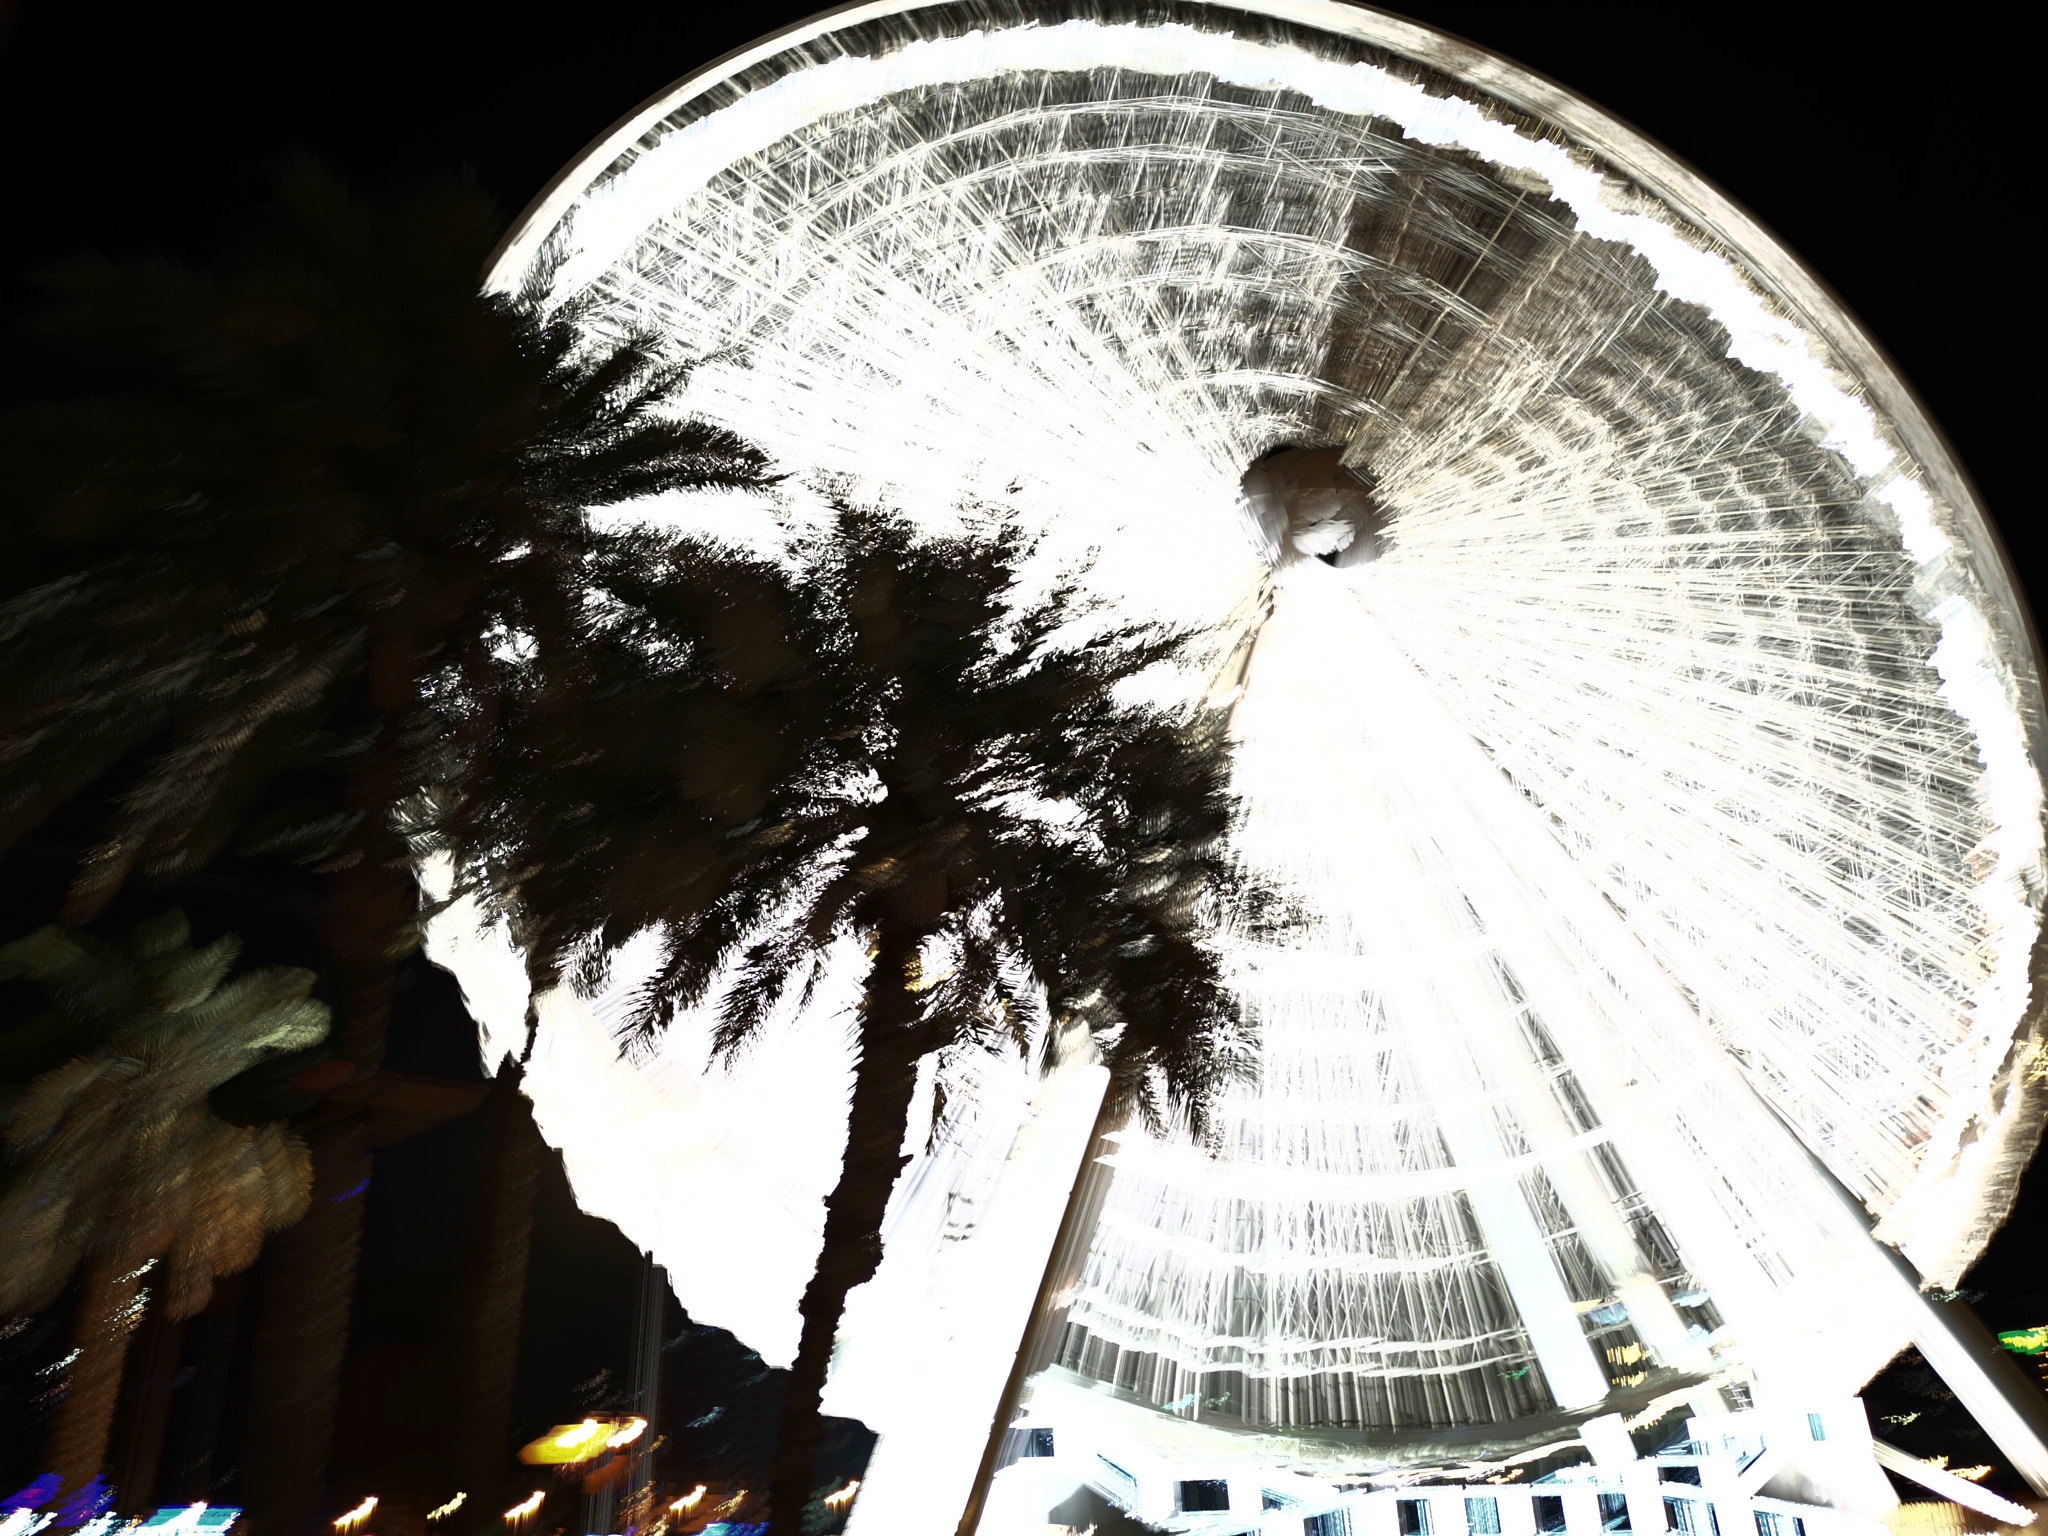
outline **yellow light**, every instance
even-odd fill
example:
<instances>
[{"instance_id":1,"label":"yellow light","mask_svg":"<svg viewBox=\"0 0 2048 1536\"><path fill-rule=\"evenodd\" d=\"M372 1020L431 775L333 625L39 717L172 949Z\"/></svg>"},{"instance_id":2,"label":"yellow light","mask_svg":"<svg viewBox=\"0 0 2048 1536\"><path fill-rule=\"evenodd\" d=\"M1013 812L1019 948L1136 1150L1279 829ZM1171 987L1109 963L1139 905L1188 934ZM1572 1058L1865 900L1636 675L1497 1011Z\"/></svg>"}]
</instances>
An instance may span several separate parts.
<instances>
[{"instance_id":1,"label":"yellow light","mask_svg":"<svg viewBox=\"0 0 2048 1536\"><path fill-rule=\"evenodd\" d=\"M545 1490L536 1490L526 1499L505 1511L503 1518L509 1522L515 1522L526 1518L538 1510L545 1497Z\"/></svg>"},{"instance_id":2,"label":"yellow light","mask_svg":"<svg viewBox=\"0 0 2048 1536\"><path fill-rule=\"evenodd\" d=\"M426 1517L428 1521L432 1521L445 1518L460 1509L466 1501L466 1493L458 1491L451 1500L430 1511Z\"/></svg>"},{"instance_id":3,"label":"yellow light","mask_svg":"<svg viewBox=\"0 0 2048 1536\"><path fill-rule=\"evenodd\" d=\"M860 1486L860 1479L852 1479L846 1486L832 1494L826 1496L823 1501L826 1506L835 1510L843 1509L852 1502Z\"/></svg>"},{"instance_id":4,"label":"yellow light","mask_svg":"<svg viewBox=\"0 0 2048 1536\"><path fill-rule=\"evenodd\" d=\"M644 1433L648 1426L648 1421L638 1417L627 1420L617 1427L604 1443L607 1449L616 1449L633 1443Z\"/></svg>"},{"instance_id":5,"label":"yellow light","mask_svg":"<svg viewBox=\"0 0 2048 1536\"><path fill-rule=\"evenodd\" d=\"M700 1502L707 1490L707 1485L698 1485L690 1494L677 1500L669 1506L670 1510L676 1512L686 1512L692 1509Z\"/></svg>"},{"instance_id":6,"label":"yellow light","mask_svg":"<svg viewBox=\"0 0 2048 1536\"><path fill-rule=\"evenodd\" d=\"M366 1496L359 1505L341 1515L332 1522L336 1532L347 1533L352 1532L366 1522L378 1504L378 1499L374 1496Z\"/></svg>"},{"instance_id":7,"label":"yellow light","mask_svg":"<svg viewBox=\"0 0 2048 1536\"><path fill-rule=\"evenodd\" d=\"M530 1465L568 1465L588 1460L603 1454L608 1448L622 1445L637 1437L646 1428L646 1421L638 1419L602 1419L593 1417L572 1425L558 1425L519 1451L519 1460Z\"/></svg>"}]
</instances>

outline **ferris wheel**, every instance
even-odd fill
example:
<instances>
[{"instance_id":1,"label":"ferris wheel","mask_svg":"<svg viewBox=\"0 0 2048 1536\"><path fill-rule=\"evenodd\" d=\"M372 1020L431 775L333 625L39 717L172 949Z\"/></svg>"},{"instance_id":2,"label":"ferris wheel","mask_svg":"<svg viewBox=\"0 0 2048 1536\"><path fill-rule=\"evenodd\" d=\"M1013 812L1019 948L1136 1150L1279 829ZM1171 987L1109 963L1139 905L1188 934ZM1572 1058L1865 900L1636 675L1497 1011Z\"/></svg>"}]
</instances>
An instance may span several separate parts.
<instances>
[{"instance_id":1,"label":"ferris wheel","mask_svg":"<svg viewBox=\"0 0 2048 1536\"><path fill-rule=\"evenodd\" d=\"M1910 391L1822 286L1736 206L1644 138L1549 81L1408 21L1326 0L1035 4L880 1L819 15L706 68L639 109L565 172L510 235L493 275L701 360L683 406L741 432L798 473L942 524L963 501L1003 509L1129 610L1220 628L1229 643L1246 858L1294 893L1313 919L1287 944L1238 944L1235 974L1262 1028L1262 1074L1226 1099L1219 1151L1077 1122L1102 1169L1041 1353L1059 1369L1215 1427L1399 1446L1456 1431L1507 1445L1560 1415L1857 1388L1913 1340L2038 1487L2048 1455L1927 1285L1952 1286L2003 1218L2040 1129L2039 1007L2029 980L2044 899L2042 691L2029 621L1981 507ZM900 1200L904 1288L964 1188L987 1188L1031 1102L1014 1081ZM799 1170L777 1187L793 1217L788 1294L757 1284L761 1307L794 1305L813 1178ZM535 1099L577 1170L571 1065L549 1089L541 1059ZM659 1216L591 1171L577 1185L590 1204ZM683 1299L746 1331L741 1297ZM746 1159L738 1121L719 1132L733 1167Z\"/></svg>"}]
</instances>

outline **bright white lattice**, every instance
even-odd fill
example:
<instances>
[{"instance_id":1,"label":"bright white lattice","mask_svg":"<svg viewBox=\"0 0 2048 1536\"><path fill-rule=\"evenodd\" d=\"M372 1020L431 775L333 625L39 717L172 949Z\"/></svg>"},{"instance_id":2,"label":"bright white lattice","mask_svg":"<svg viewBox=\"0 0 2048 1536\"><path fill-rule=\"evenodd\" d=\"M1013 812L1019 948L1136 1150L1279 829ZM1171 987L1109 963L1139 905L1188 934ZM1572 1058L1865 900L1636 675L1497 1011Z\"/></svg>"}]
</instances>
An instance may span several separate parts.
<instances>
[{"instance_id":1,"label":"bright white lattice","mask_svg":"<svg viewBox=\"0 0 2048 1536\"><path fill-rule=\"evenodd\" d=\"M2028 956L2040 923L2041 788L2021 722L2037 685L1981 575L1988 542L1974 510L1942 504L1819 336L1597 155L1443 77L1307 23L1191 5L1171 19L1031 18L942 5L852 13L679 98L552 202L499 267L508 287L545 254L556 299L582 295L598 328L649 331L702 366L680 406L733 425L796 471L944 523L967 498L1015 517L1126 609L1256 634L1237 710L1247 858L1299 892L1314 921L1284 947L1237 946L1242 991L1264 1027L1265 1076L1226 1102L1219 1156L1126 1133L1059 1358L1192 1414L1253 1423L1425 1430L1575 1408L1657 1371L1743 1370L1853 1389L1905 1336L1830 1179L1847 1187L1930 1276L1957 1274L2003 1209L2027 1130ZM1236 503L1246 463L1281 444L1343 444L1388 518L1374 549L1275 567ZM805 1275L795 1264L709 1320L780 1337ZM906 1250L936 1251L943 1223L908 1208L948 1184L922 1164L897 1205ZM808 1151L788 1198L805 1223L836 1168ZM927 1282L902 1258L882 1278L913 1311ZM958 1155L984 1187L1000 1151ZM578 1090L535 1073L541 1108Z\"/></svg>"}]
</instances>

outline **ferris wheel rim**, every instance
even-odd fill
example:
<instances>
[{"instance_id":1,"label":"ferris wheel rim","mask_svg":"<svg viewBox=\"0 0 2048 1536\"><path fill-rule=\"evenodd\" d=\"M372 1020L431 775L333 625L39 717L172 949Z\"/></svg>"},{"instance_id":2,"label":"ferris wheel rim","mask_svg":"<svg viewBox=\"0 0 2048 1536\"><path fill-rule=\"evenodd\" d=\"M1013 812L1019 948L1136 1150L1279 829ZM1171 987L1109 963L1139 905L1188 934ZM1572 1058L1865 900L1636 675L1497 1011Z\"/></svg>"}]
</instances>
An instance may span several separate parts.
<instances>
[{"instance_id":1,"label":"ferris wheel rim","mask_svg":"<svg viewBox=\"0 0 2048 1536\"><path fill-rule=\"evenodd\" d=\"M1770 227L1704 173L1649 134L1571 87L1512 58L1453 33L1353 0L1191 0L1207 10L1237 11L1346 37L1436 71L1508 107L1552 124L1729 253L1743 272L1824 344L1836 362L1856 380L1938 500L1953 510L1994 623L2007 630L2008 654L2022 697L2016 702L2034 761L2048 764L2048 652L2010 550L1963 461L1913 383L1844 299ZM787 23L694 69L637 104L574 155L511 222L484 266L484 288L509 291L567 212L634 143L675 112L751 67L792 48L850 26L955 4L958 0L853 0Z\"/></svg>"},{"instance_id":2,"label":"ferris wheel rim","mask_svg":"<svg viewBox=\"0 0 2048 1536\"><path fill-rule=\"evenodd\" d=\"M613 233L656 226L677 203L634 187L636 167L674 147L690 171L733 170L746 162L729 152L672 145L731 109L752 110L759 144L793 131L779 103L757 99L787 84L838 104L818 114L880 100L887 109L896 86L856 100L807 75L853 63L883 75L895 48L921 49L926 42L986 50L975 74L930 72L915 84L949 91L968 78L1023 76L1036 89L1035 71L1113 71L1129 54L1107 61L1084 43L1048 65L1027 40L1039 21L1129 33L1162 22L1173 31L1206 30L1251 54L1262 48L1339 58L1348 45L1419 97L1426 92L1490 122L1494 148L1406 133L1410 119L1396 117L1404 136L1423 144L1450 143L1490 165L1513 166L1512 130L1529 150L1574 154L1575 174L1656 206L1658 222L1674 227L1678 242L1716 257L1731 271L1742 302L1805 334L1796 341L1801 361L1817 363L1873 417L1893 463L1939 501L1971 609L1987 623L1986 649L2005 674L2004 688L1987 712L2005 716L2013 760L2024 750L2030 779L2048 759L2044 741L2040 640L2009 557L1969 478L1910 383L1837 295L1773 232L1680 157L1577 93L1498 54L1390 13L1330 0L1181 0L1130 25L1131 12L1111 0L1100 8L1025 0L862 0L796 21L692 72L641 104L572 160L511 228L488 270L489 287L512 291L538 271L557 279L556 298L594 279L574 278L539 259L588 236L579 209L607 202L617 215ZM1976 1249L2009 1212L2017 1177L2006 1164L2015 1150L2022 1166L2040 1133L2041 1099L2016 1076L2010 1114L1998 1111L2000 1163L1971 1173L1972 1215L1986 1221L1963 1235ZM2048 1001L2021 993L2009 1051L2038 1050ZM599 237L587 273L631 271ZM1872 1212L1843 1194L1861 1244ZM1215 79L1245 90L1263 89L1264 75L1223 75ZM1508 1309L1518 1318L1550 1314L1514 1293ZM1849 449L1833 448L1861 479L1875 479ZM1606 226L1591 238L1651 248ZM1328 110L1363 121L1377 112L1340 104ZM878 350L866 336L848 354L865 362ZM1135 70L1172 88L1173 68ZM1197 91L1206 84L1203 65L1181 69ZM781 417L756 417L771 444ZM1978 717L1952 709L1983 740ZM1481 1165L1459 1151L1451 1160L1460 1169ZM671 337L687 347L693 332L680 325ZM1780 387L1796 400L1789 374L1779 371ZM2039 933L2037 902L2025 933ZM1701 303L1664 287L1677 303ZM1490 1236L1475 1251L1497 1251ZM1330 99L1307 93L1320 110ZM751 232L752 214L735 221Z\"/></svg>"}]
</instances>

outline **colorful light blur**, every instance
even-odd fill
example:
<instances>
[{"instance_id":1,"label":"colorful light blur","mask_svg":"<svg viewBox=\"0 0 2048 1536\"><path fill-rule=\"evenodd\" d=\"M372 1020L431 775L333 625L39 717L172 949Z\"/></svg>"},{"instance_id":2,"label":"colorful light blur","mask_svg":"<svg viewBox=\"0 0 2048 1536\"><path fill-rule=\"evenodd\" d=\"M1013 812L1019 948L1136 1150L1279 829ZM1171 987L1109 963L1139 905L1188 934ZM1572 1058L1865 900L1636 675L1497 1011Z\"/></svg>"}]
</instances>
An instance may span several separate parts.
<instances>
[{"instance_id":1,"label":"colorful light blur","mask_svg":"<svg viewBox=\"0 0 2048 1536\"><path fill-rule=\"evenodd\" d=\"M211 1536L219 1536L235 1523L242 1511L238 1506L212 1505L202 1501L186 1505L161 1506L146 1519L138 1523L131 1523L129 1528L156 1536Z\"/></svg>"},{"instance_id":2,"label":"colorful light blur","mask_svg":"<svg viewBox=\"0 0 2048 1536\"><path fill-rule=\"evenodd\" d=\"M371 1516L379 1502L376 1496L366 1496L360 1504L342 1514L333 1521L334 1530L344 1535L359 1529Z\"/></svg>"},{"instance_id":3,"label":"colorful light blur","mask_svg":"<svg viewBox=\"0 0 2048 1536\"><path fill-rule=\"evenodd\" d=\"M2000 1346L2010 1352L2034 1356L2048 1356L2048 1324L2027 1329L1998 1332L1997 1339Z\"/></svg>"}]
</instances>

